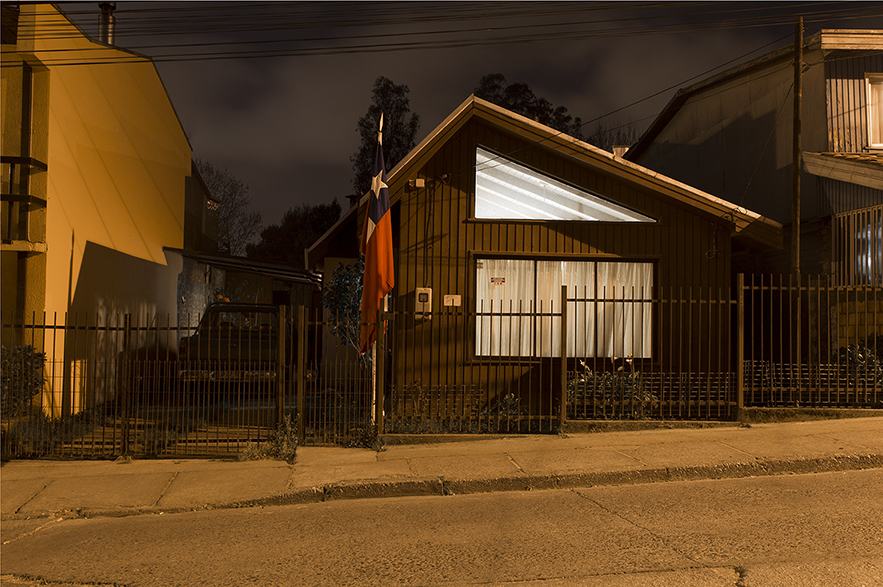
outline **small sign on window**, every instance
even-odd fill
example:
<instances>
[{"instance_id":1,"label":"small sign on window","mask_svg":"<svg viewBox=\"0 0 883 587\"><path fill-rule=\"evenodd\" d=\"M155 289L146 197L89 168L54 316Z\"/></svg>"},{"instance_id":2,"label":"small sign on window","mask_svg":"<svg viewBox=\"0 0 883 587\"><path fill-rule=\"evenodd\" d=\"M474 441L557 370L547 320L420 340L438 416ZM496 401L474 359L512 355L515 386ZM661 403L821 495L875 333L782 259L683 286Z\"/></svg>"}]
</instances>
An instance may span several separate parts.
<instances>
[{"instance_id":1,"label":"small sign on window","mask_svg":"<svg viewBox=\"0 0 883 587\"><path fill-rule=\"evenodd\" d=\"M492 285L504 285L505 283L505 277L491 277L490 280Z\"/></svg>"}]
</instances>

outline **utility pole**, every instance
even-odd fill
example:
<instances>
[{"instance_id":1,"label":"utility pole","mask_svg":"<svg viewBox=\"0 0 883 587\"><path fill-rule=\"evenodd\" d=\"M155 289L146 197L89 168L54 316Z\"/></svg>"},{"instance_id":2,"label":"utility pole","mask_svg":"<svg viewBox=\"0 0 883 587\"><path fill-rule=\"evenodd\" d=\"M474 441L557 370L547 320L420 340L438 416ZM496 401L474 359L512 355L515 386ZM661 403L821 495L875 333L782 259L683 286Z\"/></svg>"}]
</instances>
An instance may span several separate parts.
<instances>
[{"instance_id":1,"label":"utility pole","mask_svg":"<svg viewBox=\"0 0 883 587\"><path fill-rule=\"evenodd\" d=\"M793 154L792 228L791 239L792 271L793 279L796 283L796 295L794 312L796 329L796 345L792 350L792 355L796 364L802 364L802 336L801 332L802 298L800 263L800 222L801 218L800 207L801 141L802 70L803 64L803 17L798 17L795 27L794 91ZM802 393L799 384L798 393Z\"/></svg>"},{"instance_id":2,"label":"utility pole","mask_svg":"<svg viewBox=\"0 0 883 587\"><path fill-rule=\"evenodd\" d=\"M795 27L794 89L793 126L793 161L792 165L793 179L792 204L791 253L792 272L799 286L800 280L800 185L801 163L801 114L802 92L803 38L803 17L798 17Z\"/></svg>"}]
</instances>

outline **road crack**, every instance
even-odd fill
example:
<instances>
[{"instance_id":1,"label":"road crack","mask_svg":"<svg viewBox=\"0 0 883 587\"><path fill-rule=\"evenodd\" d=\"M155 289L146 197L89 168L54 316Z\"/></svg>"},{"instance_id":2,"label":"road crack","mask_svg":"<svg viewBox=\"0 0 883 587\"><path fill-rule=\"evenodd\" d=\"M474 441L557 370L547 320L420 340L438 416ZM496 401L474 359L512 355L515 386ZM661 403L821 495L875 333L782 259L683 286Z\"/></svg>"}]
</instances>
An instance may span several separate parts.
<instances>
[{"instance_id":1,"label":"road crack","mask_svg":"<svg viewBox=\"0 0 883 587\"><path fill-rule=\"evenodd\" d=\"M580 492L575 488L570 491L583 499L593 504L600 509L608 514L625 522L630 525L647 533L656 539L667 548L680 555L700 567L705 568L707 567L699 560L691 556L682 550L671 544L662 536L652 530L605 506L598 501Z\"/></svg>"},{"instance_id":2,"label":"road crack","mask_svg":"<svg viewBox=\"0 0 883 587\"><path fill-rule=\"evenodd\" d=\"M0 575L4 585L29 587L58 585L64 587L129 587L129 584L118 583L114 582L86 582L56 581L28 575L5 575Z\"/></svg>"},{"instance_id":3,"label":"road crack","mask_svg":"<svg viewBox=\"0 0 883 587\"><path fill-rule=\"evenodd\" d=\"M515 466L519 473L526 473L523 469L514 459L509 453L504 453L511 463Z\"/></svg>"},{"instance_id":4,"label":"road crack","mask_svg":"<svg viewBox=\"0 0 883 587\"><path fill-rule=\"evenodd\" d=\"M16 514L20 513L22 508L32 501L50 485L53 484L51 480L38 490L20 506L16 509L14 513Z\"/></svg>"},{"instance_id":5,"label":"road crack","mask_svg":"<svg viewBox=\"0 0 883 587\"><path fill-rule=\"evenodd\" d=\"M26 533L11 539L2 542L2 545L6 545L28 537L32 536L41 530L53 524L62 522L66 518L62 517L58 517L49 521Z\"/></svg>"},{"instance_id":6,"label":"road crack","mask_svg":"<svg viewBox=\"0 0 883 587\"><path fill-rule=\"evenodd\" d=\"M159 503L164 496L168 489L175 480L180 473L176 471L165 487L162 491L159 497L153 505L157 507Z\"/></svg>"}]
</instances>

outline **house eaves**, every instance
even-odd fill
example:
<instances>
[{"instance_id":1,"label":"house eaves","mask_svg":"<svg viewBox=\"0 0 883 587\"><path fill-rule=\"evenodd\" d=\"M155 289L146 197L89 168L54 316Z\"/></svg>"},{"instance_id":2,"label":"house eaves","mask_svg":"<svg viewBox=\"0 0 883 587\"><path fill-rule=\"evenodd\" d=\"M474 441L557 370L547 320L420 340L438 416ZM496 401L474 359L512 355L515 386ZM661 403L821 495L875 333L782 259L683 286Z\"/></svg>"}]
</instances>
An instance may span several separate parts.
<instances>
[{"instance_id":1,"label":"house eaves","mask_svg":"<svg viewBox=\"0 0 883 587\"><path fill-rule=\"evenodd\" d=\"M883 30L867 29L824 29L820 31L821 38L820 43L821 49L826 51L831 50L851 50L862 51L866 50L875 51L883 50Z\"/></svg>"},{"instance_id":2,"label":"house eaves","mask_svg":"<svg viewBox=\"0 0 883 587\"><path fill-rule=\"evenodd\" d=\"M258 274L285 281L314 285L319 285L319 278L313 274L287 265L261 261L240 257L216 255L169 247L164 247L164 251L174 253L201 263L229 271L234 271Z\"/></svg>"},{"instance_id":3,"label":"house eaves","mask_svg":"<svg viewBox=\"0 0 883 587\"><path fill-rule=\"evenodd\" d=\"M802 157L804 170L813 175L876 189L883 189L883 156L869 153L846 154L836 153L817 153L803 152Z\"/></svg>"},{"instance_id":4,"label":"house eaves","mask_svg":"<svg viewBox=\"0 0 883 587\"><path fill-rule=\"evenodd\" d=\"M756 245L777 248L782 246L781 224L737 205L692 187L570 136L473 96L475 114L496 125L546 146L560 154L574 158L585 164L618 177L713 217L723 219L731 224L733 237L740 240L747 240Z\"/></svg>"},{"instance_id":5,"label":"house eaves","mask_svg":"<svg viewBox=\"0 0 883 587\"><path fill-rule=\"evenodd\" d=\"M444 144L471 118L477 117L493 125L553 150L563 156L571 157L586 165L617 176L656 193L731 224L734 238L745 239L762 246L780 248L782 243L781 224L639 165L479 98L473 95L467 99L387 174L387 183L390 188L390 205L395 205L403 196L403 184L419 171ZM368 194L364 194L358 205L351 208L319 239L305 253L306 267L313 267L324 255L332 239L367 205Z\"/></svg>"},{"instance_id":6,"label":"house eaves","mask_svg":"<svg viewBox=\"0 0 883 587\"><path fill-rule=\"evenodd\" d=\"M426 159L426 153L435 153L448 137L452 136L465 122L472 107L471 98L465 101L413 149L392 169L387 172L387 183L390 187L391 201L391 206L402 197L396 193L393 186L394 178L401 177L404 169L413 167L418 158L422 160ZM367 204L369 192L362 195L357 205L351 207L343 213L336 223L311 246L304 251L306 268L314 267L327 252L330 242L351 222L355 222L359 211Z\"/></svg>"}]
</instances>

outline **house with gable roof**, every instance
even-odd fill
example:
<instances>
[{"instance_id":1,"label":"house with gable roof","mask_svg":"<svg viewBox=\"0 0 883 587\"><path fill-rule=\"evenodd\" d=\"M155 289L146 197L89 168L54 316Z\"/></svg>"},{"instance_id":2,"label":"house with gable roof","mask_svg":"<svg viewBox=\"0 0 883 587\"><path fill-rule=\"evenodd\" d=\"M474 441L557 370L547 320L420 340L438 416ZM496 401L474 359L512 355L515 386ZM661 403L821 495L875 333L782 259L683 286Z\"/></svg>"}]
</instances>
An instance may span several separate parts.
<instances>
[{"instance_id":1,"label":"house with gable roof","mask_svg":"<svg viewBox=\"0 0 883 587\"><path fill-rule=\"evenodd\" d=\"M781 225L754 212L619 157L471 95L387 174L391 205L395 276L389 307L398 323L389 329L390 360L387 375L390 390L418 389L428 404L451 407L446 395L474 393L485 408L514 392L524 399L525 390L544 390L530 400L556 408L547 396L563 385L559 377L548 379L548 361L590 359L610 362L619 358L646 362L693 360L695 368L720 369L729 361L730 350L709 356L709 325L698 321L671 341L662 335L672 320L661 315L653 299L663 295L696 296L728 291L733 281L732 257L741 252L781 248ZM367 198L363 198L305 253L306 265L329 277L338 265L357 260ZM565 354L560 339L562 292L566 289L570 333ZM477 411L465 398L457 409ZM575 298L594 300L579 309Z\"/></svg>"},{"instance_id":2,"label":"house with gable roof","mask_svg":"<svg viewBox=\"0 0 883 587\"><path fill-rule=\"evenodd\" d=\"M883 286L883 30L829 30L825 29L804 39L801 83L800 158L800 269L803 274L828 275L832 284L847 286ZM790 250L792 219L794 84L794 47L785 47L679 90L641 138L623 155L626 159L756 211L784 225L785 249L771 254L737 256L734 263L746 273L791 273Z\"/></svg>"}]
</instances>

